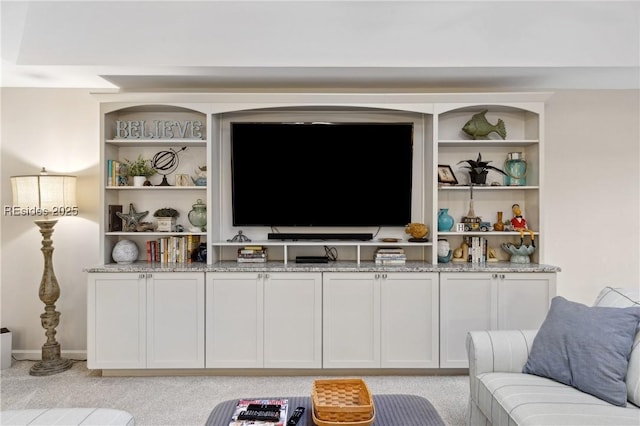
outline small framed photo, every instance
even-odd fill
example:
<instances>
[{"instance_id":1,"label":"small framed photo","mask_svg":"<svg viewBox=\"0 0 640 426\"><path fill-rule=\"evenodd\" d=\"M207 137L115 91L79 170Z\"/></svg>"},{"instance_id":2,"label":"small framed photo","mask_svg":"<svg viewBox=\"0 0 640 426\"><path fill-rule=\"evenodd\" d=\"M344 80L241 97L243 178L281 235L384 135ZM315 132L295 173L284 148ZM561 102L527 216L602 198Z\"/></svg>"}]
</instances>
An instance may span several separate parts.
<instances>
[{"instance_id":1,"label":"small framed photo","mask_svg":"<svg viewBox=\"0 0 640 426\"><path fill-rule=\"evenodd\" d=\"M438 165L438 182L440 183L454 185L458 184L458 182L453 171L449 165Z\"/></svg>"},{"instance_id":2,"label":"small framed photo","mask_svg":"<svg viewBox=\"0 0 640 426\"><path fill-rule=\"evenodd\" d=\"M175 177L175 186L179 186L183 187L186 186L190 186L190 176L187 174L176 174Z\"/></svg>"}]
</instances>

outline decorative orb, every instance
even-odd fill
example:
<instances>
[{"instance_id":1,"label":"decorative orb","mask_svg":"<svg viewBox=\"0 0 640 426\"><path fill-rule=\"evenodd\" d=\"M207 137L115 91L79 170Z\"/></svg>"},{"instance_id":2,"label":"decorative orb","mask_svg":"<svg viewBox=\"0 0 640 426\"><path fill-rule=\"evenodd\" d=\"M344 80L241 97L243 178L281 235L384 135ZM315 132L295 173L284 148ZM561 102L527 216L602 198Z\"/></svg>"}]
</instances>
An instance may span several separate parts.
<instances>
[{"instance_id":1,"label":"decorative orb","mask_svg":"<svg viewBox=\"0 0 640 426\"><path fill-rule=\"evenodd\" d=\"M170 173L176 169L178 165L178 161L177 152L173 151L160 151L154 156L152 160L152 164L153 168L159 172L165 172Z\"/></svg>"},{"instance_id":2,"label":"decorative orb","mask_svg":"<svg viewBox=\"0 0 640 426\"><path fill-rule=\"evenodd\" d=\"M129 240L120 240L114 247L112 251L112 257L115 262L119 264L130 264L137 260L139 252L137 245L133 241Z\"/></svg>"}]
</instances>

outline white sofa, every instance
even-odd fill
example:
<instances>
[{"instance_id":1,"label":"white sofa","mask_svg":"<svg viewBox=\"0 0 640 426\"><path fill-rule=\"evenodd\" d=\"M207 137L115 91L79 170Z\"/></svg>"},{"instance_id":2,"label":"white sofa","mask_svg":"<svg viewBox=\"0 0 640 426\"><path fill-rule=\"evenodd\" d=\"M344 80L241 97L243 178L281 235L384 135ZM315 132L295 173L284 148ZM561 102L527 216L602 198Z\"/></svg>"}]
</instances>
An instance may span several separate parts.
<instances>
[{"instance_id":1,"label":"white sofa","mask_svg":"<svg viewBox=\"0 0 640 426\"><path fill-rule=\"evenodd\" d=\"M544 377L521 373L527 361L537 330L471 331L467 337L467 348L469 360L470 394L468 424L475 425L640 425L640 331L636 334L626 376L628 402L626 407L616 406L575 388ZM614 289L608 286L598 296L595 305L616 307L639 306L638 289Z\"/></svg>"},{"instance_id":2,"label":"white sofa","mask_svg":"<svg viewBox=\"0 0 640 426\"><path fill-rule=\"evenodd\" d=\"M0 425L12 426L33 425L61 425L70 426L74 425L93 426L135 426L135 421L132 415L125 411L106 408L51 408L47 409L29 409L0 411Z\"/></svg>"}]
</instances>

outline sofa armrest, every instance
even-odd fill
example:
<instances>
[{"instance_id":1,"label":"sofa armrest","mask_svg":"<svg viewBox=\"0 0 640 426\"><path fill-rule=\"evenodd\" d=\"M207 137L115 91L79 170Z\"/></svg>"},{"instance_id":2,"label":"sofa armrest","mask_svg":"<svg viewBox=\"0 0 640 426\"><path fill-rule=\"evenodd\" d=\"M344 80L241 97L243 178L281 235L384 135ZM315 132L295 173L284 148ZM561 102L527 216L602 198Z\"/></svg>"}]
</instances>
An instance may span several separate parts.
<instances>
[{"instance_id":1,"label":"sofa armrest","mask_svg":"<svg viewBox=\"0 0 640 426\"><path fill-rule=\"evenodd\" d=\"M537 330L486 330L484 331L472 331L467 334L466 344L469 363L469 373L472 398L477 401L475 394L477 387L477 376L484 373L495 372L515 372L520 373L526 363Z\"/></svg>"}]
</instances>

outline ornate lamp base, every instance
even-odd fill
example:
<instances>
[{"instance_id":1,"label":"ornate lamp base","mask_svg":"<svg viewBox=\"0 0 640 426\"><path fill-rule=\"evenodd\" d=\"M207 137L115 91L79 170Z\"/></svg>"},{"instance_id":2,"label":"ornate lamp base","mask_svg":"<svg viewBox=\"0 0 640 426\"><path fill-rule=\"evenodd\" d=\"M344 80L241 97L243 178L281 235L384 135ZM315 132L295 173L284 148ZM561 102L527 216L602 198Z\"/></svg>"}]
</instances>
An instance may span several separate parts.
<instances>
[{"instance_id":1,"label":"ornate lamp base","mask_svg":"<svg viewBox=\"0 0 640 426\"><path fill-rule=\"evenodd\" d=\"M42 348L42 360L32 366L29 373L34 376L45 376L59 373L67 370L71 368L73 364L71 360L60 357L60 345L56 343L52 345L45 343Z\"/></svg>"},{"instance_id":2,"label":"ornate lamp base","mask_svg":"<svg viewBox=\"0 0 640 426\"><path fill-rule=\"evenodd\" d=\"M51 237L56 220L36 220L35 222L39 227L43 238L41 250L44 256L44 267L43 276L40 284L39 293L40 300L45 304L45 312L40 315L42 326L46 331L47 342L42 346L42 354L41 361L37 362L30 370L30 374L36 376L44 376L59 373L69 369L72 365L72 361L60 357L61 353L60 345L55 338L56 332L56 328L59 323L60 312L55 310L55 303L59 297L60 293L60 289L53 270L52 259L52 255L53 249Z\"/></svg>"}]
</instances>

